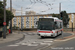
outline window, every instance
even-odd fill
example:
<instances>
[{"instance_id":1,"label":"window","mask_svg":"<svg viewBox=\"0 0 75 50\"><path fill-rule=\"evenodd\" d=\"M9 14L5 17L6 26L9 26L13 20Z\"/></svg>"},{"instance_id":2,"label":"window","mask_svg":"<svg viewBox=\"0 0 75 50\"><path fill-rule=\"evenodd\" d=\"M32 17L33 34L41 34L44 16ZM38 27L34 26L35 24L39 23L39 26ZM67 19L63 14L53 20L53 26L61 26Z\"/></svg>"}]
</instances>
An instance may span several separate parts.
<instances>
[{"instance_id":1,"label":"window","mask_svg":"<svg viewBox=\"0 0 75 50\"><path fill-rule=\"evenodd\" d=\"M37 28L36 21L37 23L37 16L35 16L34 19L34 28Z\"/></svg>"},{"instance_id":2,"label":"window","mask_svg":"<svg viewBox=\"0 0 75 50\"><path fill-rule=\"evenodd\" d=\"M14 22L13 23L15 27L17 24L16 20L18 19L15 17L13 19Z\"/></svg>"},{"instance_id":3,"label":"window","mask_svg":"<svg viewBox=\"0 0 75 50\"><path fill-rule=\"evenodd\" d=\"M26 28L29 28L29 17L26 17Z\"/></svg>"},{"instance_id":4,"label":"window","mask_svg":"<svg viewBox=\"0 0 75 50\"><path fill-rule=\"evenodd\" d=\"M62 28L62 22L55 22L58 24L55 24L55 29L59 29Z\"/></svg>"}]
</instances>

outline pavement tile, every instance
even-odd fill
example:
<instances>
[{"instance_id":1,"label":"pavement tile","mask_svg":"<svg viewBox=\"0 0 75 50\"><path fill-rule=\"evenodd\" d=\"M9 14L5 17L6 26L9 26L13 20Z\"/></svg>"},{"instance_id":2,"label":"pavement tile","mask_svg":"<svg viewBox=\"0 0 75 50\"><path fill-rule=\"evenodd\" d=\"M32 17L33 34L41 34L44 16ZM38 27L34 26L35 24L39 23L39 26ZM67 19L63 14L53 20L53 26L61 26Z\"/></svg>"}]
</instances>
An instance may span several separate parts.
<instances>
[{"instance_id":1,"label":"pavement tile","mask_svg":"<svg viewBox=\"0 0 75 50\"><path fill-rule=\"evenodd\" d=\"M0 44L3 43L14 41L22 38L23 36L23 34L14 33L6 35L6 39L3 39L3 37L0 38Z\"/></svg>"}]
</instances>

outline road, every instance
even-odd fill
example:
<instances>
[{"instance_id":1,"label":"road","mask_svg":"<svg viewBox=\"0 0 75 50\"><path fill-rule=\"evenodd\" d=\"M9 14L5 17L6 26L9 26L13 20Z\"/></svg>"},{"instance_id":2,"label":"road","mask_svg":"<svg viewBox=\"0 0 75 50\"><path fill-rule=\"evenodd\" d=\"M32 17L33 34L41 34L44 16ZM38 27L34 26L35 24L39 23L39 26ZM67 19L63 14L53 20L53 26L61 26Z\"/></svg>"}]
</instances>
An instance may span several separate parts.
<instances>
[{"instance_id":1,"label":"road","mask_svg":"<svg viewBox=\"0 0 75 50\"><path fill-rule=\"evenodd\" d=\"M75 38L73 39L68 41L62 42L58 42L58 43L51 46L45 47L47 48L42 48L42 50L75 50Z\"/></svg>"},{"instance_id":2,"label":"road","mask_svg":"<svg viewBox=\"0 0 75 50\"><path fill-rule=\"evenodd\" d=\"M42 39L36 34L38 33L32 32L20 32L25 35L25 39L21 41L16 43L11 43L9 46L9 44L5 46L1 47L0 46L0 50L38 50L42 48L45 48L49 46L52 46L56 41L53 40L57 39L62 37L60 36L59 36L56 38L52 38L50 37ZM72 34L70 34L64 33L64 36L68 36Z\"/></svg>"}]
</instances>

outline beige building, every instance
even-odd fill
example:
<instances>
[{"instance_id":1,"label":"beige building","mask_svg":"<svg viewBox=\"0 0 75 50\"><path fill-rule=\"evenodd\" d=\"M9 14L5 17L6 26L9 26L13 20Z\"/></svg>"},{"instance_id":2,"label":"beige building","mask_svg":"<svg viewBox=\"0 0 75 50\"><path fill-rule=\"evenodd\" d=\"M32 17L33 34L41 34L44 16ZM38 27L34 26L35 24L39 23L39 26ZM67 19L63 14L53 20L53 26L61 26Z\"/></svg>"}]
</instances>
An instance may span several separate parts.
<instances>
[{"instance_id":1,"label":"beige building","mask_svg":"<svg viewBox=\"0 0 75 50\"><path fill-rule=\"evenodd\" d=\"M21 28L21 18L22 20L22 27L25 28L37 28L36 21L41 17L50 17L51 15L52 14L49 14L45 15L27 15L20 17L22 16L15 16L12 20L12 27L16 26L17 27Z\"/></svg>"},{"instance_id":2,"label":"beige building","mask_svg":"<svg viewBox=\"0 0 75 50\"><path fill-rule=\"evenodd\" d=\"M69 22L69 28L72 28L72 15L73 17L73 28L75 28L75 13L70 13L68 14L70 19Z\"/></svg>"},{"instance_id":3,"label":"beige building","mask_svg":"<svg viewBox=\"0 0 75 50\"><path fill-rule=\"evenodd\" d=\"M29 15L36 15L36 12L32 11L26 11L26 13L24 14Z\"/></svg>"},{"instance_id":4,"label":"beige building","mask_svg":"<svg viewBox=\"0 0 75 50\"><path fill-rule=\"evenodd\" d=\"M17 27L21 28L21 21L22 21L22 28L37 28L36 21L41 17L51 17L53 15L51 14L45 14L43 15L25 15L21 17L22 16L15 16L12 20L12 27L16 26ZM72 18L70 17L74 16L73 24L73 28L75 28L75 21L74 23L75 19L75 13L69 13L68 15L70 19L69 22L69 28L72 28L72 24L71 20ZM21 20L21 19L22 19L22 20Z\"/></svg>"}]
</instances>

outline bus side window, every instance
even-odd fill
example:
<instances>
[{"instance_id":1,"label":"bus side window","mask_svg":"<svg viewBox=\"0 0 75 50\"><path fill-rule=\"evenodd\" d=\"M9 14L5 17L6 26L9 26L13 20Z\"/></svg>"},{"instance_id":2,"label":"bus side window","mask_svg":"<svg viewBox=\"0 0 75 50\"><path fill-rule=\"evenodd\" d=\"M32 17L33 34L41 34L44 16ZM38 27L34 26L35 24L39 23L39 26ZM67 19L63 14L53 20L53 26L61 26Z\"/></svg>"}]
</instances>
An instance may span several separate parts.
<instances>
[{"instance_id":1,"label":"bus side window","mask_svg":"<svg viewBox=\"0 0 75 50\"><path fill-rule=\"evenodd\" d=\"M55 29L58 29L58 26L56 21L55 25Z\"/></svg>"},{"instance_id":2,"label":"bus side window","mask_svg":"<svg viewBox=\"0 0 75 50\"><path fill-rule=\"evenodd\" d=\"M62 22L60 22L60 28L62 28Z\"/></svg>"}]
</instances>

